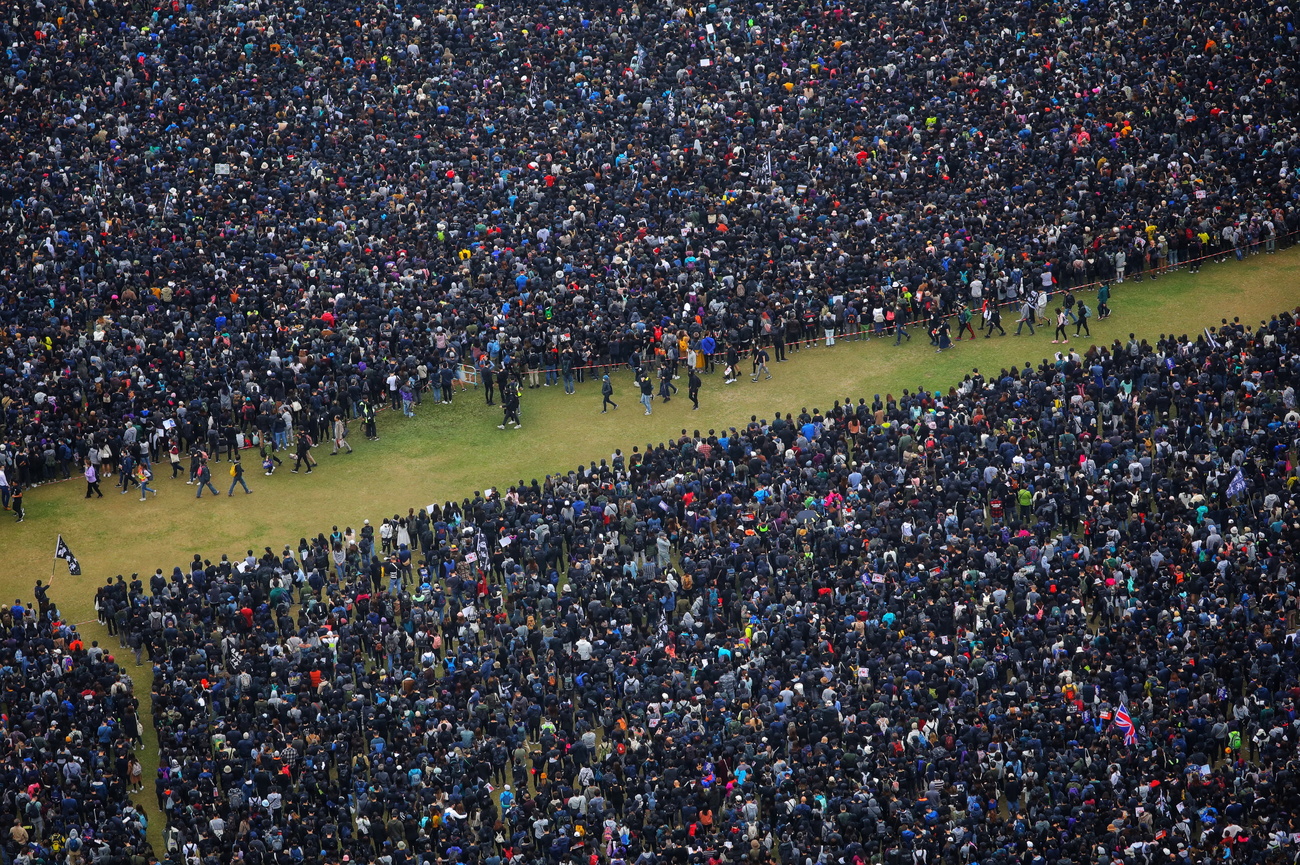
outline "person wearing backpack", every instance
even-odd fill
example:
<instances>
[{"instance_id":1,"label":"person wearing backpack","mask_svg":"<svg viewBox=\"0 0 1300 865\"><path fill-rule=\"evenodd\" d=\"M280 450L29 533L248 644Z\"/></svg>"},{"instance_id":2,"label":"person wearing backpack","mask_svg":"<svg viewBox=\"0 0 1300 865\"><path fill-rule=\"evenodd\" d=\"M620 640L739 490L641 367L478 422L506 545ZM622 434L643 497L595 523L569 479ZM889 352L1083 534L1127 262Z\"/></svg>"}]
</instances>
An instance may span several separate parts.
<instances>
[{"instance_id":1,"label":"person wearing backpack","mask_svg":"<svg viewBox=\"0 0 1300 865\"><path fill-rule=\"evenodd\" d=\"M210 489L214 496L219 496L219 490L212 483L212 475L210 467L206 461L203 461L198 469L197 478L198 489L196 493L196 498L201 498L205 488Z\"/></svg>"},{"instance_id":2,"label":"person wearing backpack","mask_svg":"<svg viewBox=\"0 0 1300 865\"><path fill-rule=\"evenodd\" d=\"M228 492L228 496L233 496L236 485L242 486L246 494L251 494L251 490L244 479L244 470L238 453L234 453L234 461L230 469L230 473L232 480L230 488Z\"/></svg>"},{"instance_id":3,"label":"person wearing backpack","mask_svg":"<svg viewBox=\"0 0 1300 865\"><path fill-rule=\"evenodd\" d=\"M1090 310L1082 300L1078 300L1075 308L1076 322L1076 328L1075 333L1078 337L1081 328L1087 336L1091 336L1088 320L1091 314Z\"/></svg>"},{"instance_id":4,"label":"person wearing backpack","mask_svg":"<svg viewBox=\"0 0 1300 865\"><path fill-rule=\"evenodd\" d=\"M297 436L294 468L290 471L297 474L304 463L307 465L307 473L311 474L315 463L310 454L310 450L314 443L305 430L300 430Z\"/></svg>"}]
</instances>

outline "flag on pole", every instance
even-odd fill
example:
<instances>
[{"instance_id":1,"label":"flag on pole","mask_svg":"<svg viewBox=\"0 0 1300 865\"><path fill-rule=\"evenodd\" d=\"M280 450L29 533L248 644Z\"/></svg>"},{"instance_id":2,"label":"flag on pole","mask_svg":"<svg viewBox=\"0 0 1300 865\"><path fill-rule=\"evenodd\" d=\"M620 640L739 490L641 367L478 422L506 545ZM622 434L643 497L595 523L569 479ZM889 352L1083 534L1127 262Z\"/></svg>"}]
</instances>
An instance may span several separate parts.
<instances>
[{"instance_id":1,"label":"flag on pole","mask_svg":"<svg viewBox=\"0 0 1300 865\"><path fill-rule=\"evenodd\" d=\"M81 575L81 570L80 565L75 556L62 538L61 533L58 537L55 554L55 558L60 558L66 560L70 575Z\"/></svg>"},{"instance_id":2,"label":"flag on pole","mask_svg":"<svg viewBox=\"0 0 1300 865\"><path fill-rule=\"evenodd\" d=\"M1137 737L1136 728L1131 719L1125 707L1121 705L1115 714L1114 721L1114 726L1123 732L1125 745L1136 745Z\"/></svg>"}]
</instances>

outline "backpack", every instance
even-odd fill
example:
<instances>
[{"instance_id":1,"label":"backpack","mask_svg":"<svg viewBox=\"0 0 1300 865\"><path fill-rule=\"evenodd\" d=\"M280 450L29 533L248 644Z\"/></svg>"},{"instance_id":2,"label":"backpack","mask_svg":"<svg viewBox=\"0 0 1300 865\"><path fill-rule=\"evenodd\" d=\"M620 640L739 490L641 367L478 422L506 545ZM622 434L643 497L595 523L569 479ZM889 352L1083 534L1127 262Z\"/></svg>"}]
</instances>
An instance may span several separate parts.
<instances>
[{"instance_id":1,"label":"backpack","mask_svg":"<svg viewBox=\"0 0 1300 865\"><path fill-rule=\"evenodd\" d=\"M229 469L229 474L232 478L236 476L237 472L235 466L232 464Z\"/></svg>"}]
</instances>

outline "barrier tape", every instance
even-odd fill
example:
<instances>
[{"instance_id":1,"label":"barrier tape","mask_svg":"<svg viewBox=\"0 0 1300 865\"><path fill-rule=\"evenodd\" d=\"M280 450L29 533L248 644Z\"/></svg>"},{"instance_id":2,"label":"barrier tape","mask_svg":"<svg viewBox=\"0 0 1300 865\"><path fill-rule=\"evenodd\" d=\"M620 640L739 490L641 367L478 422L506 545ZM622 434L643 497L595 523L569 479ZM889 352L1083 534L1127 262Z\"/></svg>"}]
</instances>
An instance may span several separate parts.
<instances>
[{"instance_id":1,"label":"barrier tape","mask_svg":"<svg viewBox=\"0 0 1300 865\"><path fill-rule=\"evenodd\" d=\"M1126 271L1126 275L1135 277L1172 272L1193 264L1228 255L1235 255L1237 246L1226 250L1220 250L1191 259L1180 260L1177 264L1168 264L1135 272ZM1116 284L1111 280L1097 280L1087 283L1048 291L1048 297L1073 292L1094 290L1107 283ZM605 363L572 367L573 371L602 370L614 370L629 368L629 364L625 361L618 363ZM825 340L824 334L782 343L786 347L811 345ZM877 333L874 327L853 331L837 332L832 335L837 339ZM1249 250L1267 246L1270 239L1266 238L1241 247L1244 256L1258 254ZM1300 235L1300 229L1270 238L1276 246L1286 239L1293 239ZM1021 298L992 303L998 307L1017 307L1022 302ZM884 322L881 334L892 334L893 322ZM725 354L725 346L719 344L713 356ZM922 325L923 319L917 318L905 324ZM956 313L944 312L944 318L950 317ZM546 368L538 368L538 374L545 374ZM982 307L972 307L973 311L979 311ZM684 357L678 361L684 363Z\"/></svg>"}]
</instances>

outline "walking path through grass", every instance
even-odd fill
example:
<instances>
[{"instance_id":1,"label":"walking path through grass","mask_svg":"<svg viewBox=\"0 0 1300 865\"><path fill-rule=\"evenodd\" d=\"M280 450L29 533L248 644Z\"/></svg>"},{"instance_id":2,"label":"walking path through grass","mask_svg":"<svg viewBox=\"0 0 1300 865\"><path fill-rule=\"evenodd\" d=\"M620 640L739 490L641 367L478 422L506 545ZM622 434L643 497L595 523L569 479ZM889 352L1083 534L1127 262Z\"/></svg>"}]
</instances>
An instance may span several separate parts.
<instances>
[{"instance_id":1,"label":"walking path through grass","mask_svg":"<svg viewBox=\"0 0 1300 865\"><path fill-rule=\"evenodd\" d=\"M83 634L116 651L117 643L94 621L93 594L106 577L170 570L198 553L208 558L294 543L300 538L421 507L565 470L679 434L681 430L721 429L781 412L830 407L833 401L922 388L946 390L974 367L987 371L1052 357L1051 331L959 342L952 350L937 354L919 326L911 341L897 347L889 340L845 341L789 353L790 362L772 365L774 379L723 386L721 372L705 378L700 411L693 411L684 394L644 417L628 372L614 375L619 410L601 414L598 382L588 380L570 397L559 386L522 392L522 429L497 430L501 408L485 406L481 391L460 392L453 407L424 403L413 420L386 411L379 423L380 442L370 443L355 429L353 455L328 456L328 448L316 449L320 466L312 475L288 473L288 465L269 479L247 462L253 495L194 499L194 488L159 472L160 495L145 502L106 488L104 499L84 500L85 484L75 480L31 489L26 496L26 522L0 521L0 592L30 601L35 579L49 580L57 535L61 533L81 562L82 576L70 578L62 561L55 570L50 596L73 622L85 622ZM1093 338L1073 340L1079 348L1127 339L1129 332L1152 341L1165 333L1191 334L1237 316L1248 325L1300 303L1300 247L1272 256L1255 256L1242 263L1208 264L1199 274L1177 273L1112 287L1112 318L1091 321ZM133 669L146 730L145 773L150 780L156 768L147 666ZM138 801L148 809L155 845L162 829L150 782ZM213 482L222 487L225 465L217 465ZM116 653L131 670L129 650Z\"/></svg>"}]
</instances>

